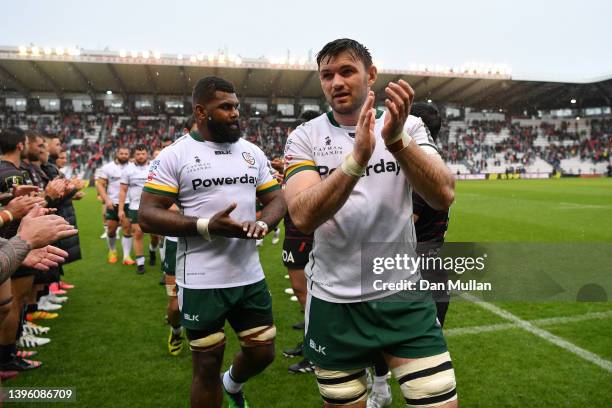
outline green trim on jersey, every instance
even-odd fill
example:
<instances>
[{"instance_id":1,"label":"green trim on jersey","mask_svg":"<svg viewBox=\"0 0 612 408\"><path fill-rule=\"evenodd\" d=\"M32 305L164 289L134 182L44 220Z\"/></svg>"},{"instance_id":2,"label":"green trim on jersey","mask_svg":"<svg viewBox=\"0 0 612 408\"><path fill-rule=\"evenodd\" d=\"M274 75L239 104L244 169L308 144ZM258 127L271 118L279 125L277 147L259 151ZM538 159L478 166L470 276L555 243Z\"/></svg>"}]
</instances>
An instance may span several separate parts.
<instances>
[{"instance_id":1,"label":"green trim on jersey","mask_svg":"<svg viewBox=\"0 0 612 408\"><path fill-rule=\"evenodd\" d=\"M194 140L202 142L205 141L199 133L198 131L191 131L189 134Z\"/></svg>"},{"instance_id":2,"label":"green trim on jersey","mask_svg":"<svg viewBox=\"0 0 612 408\"><path fill-rule=\"evenodd\" d=\"M328 111L327 114L328 119L333 126L341 128L339 127L341 127L335 119L333 115L333 111ZM380 109L376 108L376 114L375 119L378 119L383 115L384 111Z\"/></svg>"},{"instance_id":3,"label":"green trim on jersey","mask_svg":"<svg viewBox=\"0 0 612 408\"><path fill-rule=\"evenodd\" d=\"M285 176L285 182L291 177L296 174L302 171L307 170L318 171L316 167L317 166L303 165L305 166L301 166L294 169Z\"/></svg>"},{"instance_id":4,"label":"green trim on jersey","mask_svg":"<svg viewBox=\"0 0 612 408\"><path fill-rule=\"evenodd\" d=\"M256 192L256 194L258 197L266 194L273 191L282 189L280 188L282 187L278 184L275 184L271 186L262 190Z\"/></svg>"},{"instance_id":5,"label":"green trim on jersey","mask_svg":"<svg viewBox=\"0 0 612 408\"><path fill-rule=\"evenodd\" d=\"M143 186L143 191L154 194L166 196L176 198L178 195L178 193L174 193L167 191L160 190L145 186L144 188Z\"/></svg>"}]
</instances>

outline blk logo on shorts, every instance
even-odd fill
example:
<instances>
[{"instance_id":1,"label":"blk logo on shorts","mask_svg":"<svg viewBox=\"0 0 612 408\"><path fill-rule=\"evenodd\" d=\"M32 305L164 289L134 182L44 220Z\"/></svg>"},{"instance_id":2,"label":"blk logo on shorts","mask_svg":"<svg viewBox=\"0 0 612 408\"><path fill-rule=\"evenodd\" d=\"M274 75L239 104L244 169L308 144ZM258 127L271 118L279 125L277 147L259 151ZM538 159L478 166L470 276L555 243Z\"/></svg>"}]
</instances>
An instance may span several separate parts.
<instances>
[{"instance_id":1,"label":"blk logo on shorts","mask_svg":"<svg viewBox=\"0 0 612 408\"><path fill-rule=\"evenodd\" d=\"M316 344L313 339L310 339L309 344L310 348L311 348L316 352L323 355L326 355L325 350L326 347L321 346Z\"/></svg>"},{"instance_id":2,"label":"blk logo on shorts","mask_svg":"<svg viewBox=\"0 0 612 408\"><path fill-rule=\"evenodd\" d=\"M195 322L195 321L199 322L199 315L190 315L186 313L184 313L184 318L186 321L190 321Z\"/></svg>"}]
</instances>

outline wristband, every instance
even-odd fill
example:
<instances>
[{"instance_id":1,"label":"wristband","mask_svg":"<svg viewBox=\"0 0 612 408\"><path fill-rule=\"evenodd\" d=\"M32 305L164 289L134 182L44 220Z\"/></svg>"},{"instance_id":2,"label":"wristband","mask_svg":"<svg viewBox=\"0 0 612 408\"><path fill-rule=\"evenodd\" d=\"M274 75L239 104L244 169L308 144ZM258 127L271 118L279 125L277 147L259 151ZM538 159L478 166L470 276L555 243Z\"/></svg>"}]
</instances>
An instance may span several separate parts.
<instances>
[{"instance_id":1,"label":"wristband","mask_svg":"<svg viewBox=\"0 0 612 408\"><path fill-rule=\"evenodd\" d=\"M365 172L366 166L362 166L358 164L354 158L352 153L345 157L342 163L341 168L344 173L350 176L360 178L363 174Z\"/></svg>"},{"instance_id":2,"label":"wristband","mask_svg":"<svg viewBox=\"0 0 612 408\"><path fill-rule=\"evenodd\" d=\"M396 153L400 151L409 146L413 139L412 137L408 135L404 130L397 135L392 138L388 141L386 141L386 145L387 149L390 153Z\"/></svg>"},{"instance_id":3,"label":"wristband","mask_svg":"<svg viewBox=\"0 0 612 408\"><path fill-rule=\"evenodd\" d=\"M200 235L207 241L211 241L211 237L208 229L209 219L205 218L199 218L197 221L197 230Z\"/></svg>"}]
</instances>

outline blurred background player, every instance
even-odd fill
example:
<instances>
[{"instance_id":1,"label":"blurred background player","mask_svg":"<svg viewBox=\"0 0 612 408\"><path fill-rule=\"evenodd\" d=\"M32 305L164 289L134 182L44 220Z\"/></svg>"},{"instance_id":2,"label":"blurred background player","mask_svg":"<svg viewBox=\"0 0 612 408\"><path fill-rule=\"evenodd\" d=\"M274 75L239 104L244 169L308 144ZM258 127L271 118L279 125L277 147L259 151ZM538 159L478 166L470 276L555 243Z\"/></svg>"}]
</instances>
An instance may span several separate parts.
<instances>
[{"instance_id":1,"label":"blurred background player","mask_svg":"<svg viewBox=\"0 0 612 408\"><path fill-rule=\"evenodd\" d=\"M120 182L122 172L129 163L130 155L130 150L126 147L119 147L116 152L116 156L114 160L106 164L97 171L96 178L96 187L106 209L105 218L107 225L107 241L109 250L108 257L108 262L113 264L117 262L117 252L116 248L117 230L119 223L119 217L118 213ZM124 231L124 235L122 240L123 256L123 264L132 266L135 262L131 259L130 255L132 243L132 238L128 231ZM128 210L127 202L124 211Z\"/></svg>"},{"instance_id":2,"label":"blurred background player","mask_svg":"<svg viewBox=\"0 0 612 408\"><path fill-rule=\"evenodd\" d=\"M417 255L435 256L442 247L448 226L449 216L449 210L436 210L427 204L419 194L413 191L413 217L417 241ZM368 398L367 408L380 408L390 406L391 402L391 391L387 381L389 377L389 367L380 355L374 366L374 377L371 385L372 391ZM437 151L436 140L441 127L442 121L440 113L434 104L426 102L415 102L411 108L411 115L422 119L427 129L430 140L419 144L424 149L433 149ZM446 291L432 293L436 302L437 318L443 327L450 297ZM445 271L422 270L421 275L430 282L446 282L448 277Z\"/></svg>"},{"instance_id":3,"label":"blurred background player","mask_svg":"<svg viewBox=\"0 0 612 408\"><path fill-rule=\"evenodd\" d=\"M167 311L167 321L170 327L170 332L168 338L168 350L171 355L176 356L180 354L183 348L183 331L181 323L180 312L177 297L177 290L175 273L176 265L176 258L178 242L178 238L173 236L166 236L163 240L163 250L160 251L160 255L163 275L161 283L165 285L168 298ZM186 122L182 131L183 135L187 135L192 131L197 131L195 120L192 115ZM162 149L168 146L173 142L168 137L162 141ZM179 207L174 203L170 208L171 211L180 212ZM156 160L159 152L153 156Z\"/></svg>"},{"instance_id":4,"label":"blurred background player","mask_svg":"<svg viewBox=\"0 0 612 408\"><path fill-rule=\"evenodd\" d=\"M145 271L144 242L144 235L138 223L138 210L143 187L147 179L149 172L149 158L147 149L145 145L141 144L136 146L134 150L134 161L125 166L122 172L120 183L118 214L120 220L124 228L124 234L130 234L133 238L133 242L136 259L137 273L142 275ZM127 206L127 214L125 209Z\"/></svg>"},{"instance_id":5,"label":"blurred background player","mask_svg":"<svg viewBox=\"0 0 612 408\"><path fill-rule=\"evenodd\" d=\"M304 313L306 303L307 287L307 282L304 269L307 264L313 241L313 234L305 234L298 230L291 219L288 212L284 219L284 225L285 231L282 254L283 264L287 269L293 293L299 303L301 312ZM307 357L303 357L302 360L289 366L288 370L292 373L301 373L312 372L314 367ZM292 357L303 356L303 341L300 341L294 348L282 350L285 357ZM296 127L317 117L320 113L313 111L304 111L301 116ZM293 325L294 329L303 331L305 327L304 321ZM273 162L273 166L285 166L281 160L280 163Z\"/></svg>"},{"instance_id":6,"label":"blurred background player","mask_svg":"<svg viewBox=\"0 0 612 408\"><path fill-rule=\"evenodd\" d=\"M168 338L168 350L171 355L176 356L180 354L183 348L183 333L180 312L177 297L177 291L175 271L176 271L176 258L178 242L178 237L165 236L164 253L162 264L162 272L164 273L166 292L168 297L167 314L167 321L170 326L170 332ZM180 212L179 208L175 204L170 207L170 211Z\"/></svg>"}]
</instances>

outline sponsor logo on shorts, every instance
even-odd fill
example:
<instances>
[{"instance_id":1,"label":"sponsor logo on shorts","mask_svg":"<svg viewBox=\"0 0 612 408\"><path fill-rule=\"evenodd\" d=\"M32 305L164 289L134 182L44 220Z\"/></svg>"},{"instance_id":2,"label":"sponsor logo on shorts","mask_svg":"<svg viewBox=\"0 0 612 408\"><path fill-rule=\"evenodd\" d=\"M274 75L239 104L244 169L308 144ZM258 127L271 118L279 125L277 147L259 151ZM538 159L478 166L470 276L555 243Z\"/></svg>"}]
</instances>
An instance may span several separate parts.
<instances>
[{"instance_id":1,"label":"sponsor logo on shorts","mask_svg":"<svg viewBox=\"0 0 612 408\"><path fill-rule=\"evenodd\" d=\"M184 319L188 321L197 322L195 321L199 322L199 315L192 315L185 313L184 314Z\"/></svg>"},{"instance_id":2,"label":"sponsor logo on shorts","mask_svg":"<svg viewBox=\"0 0 612 408\"><path fill-rule=\"evenodd\" d=\"M311 348L316 352L319 354L326 355L325 351L326 347L319 345L317 345L313 339L310 339L309 344L310 348Z\"/></svg>"},{"instance_id":3,"label":"sponsor logo on shorts","mask_svg":"<svg viewBox=\"0 0 612 408\"><path fill-rule=\"evenodd\" d=\"M293 255L291 251L282 250L282 258L284 262L296 263Z\"/></svg>"}]
</instances>

